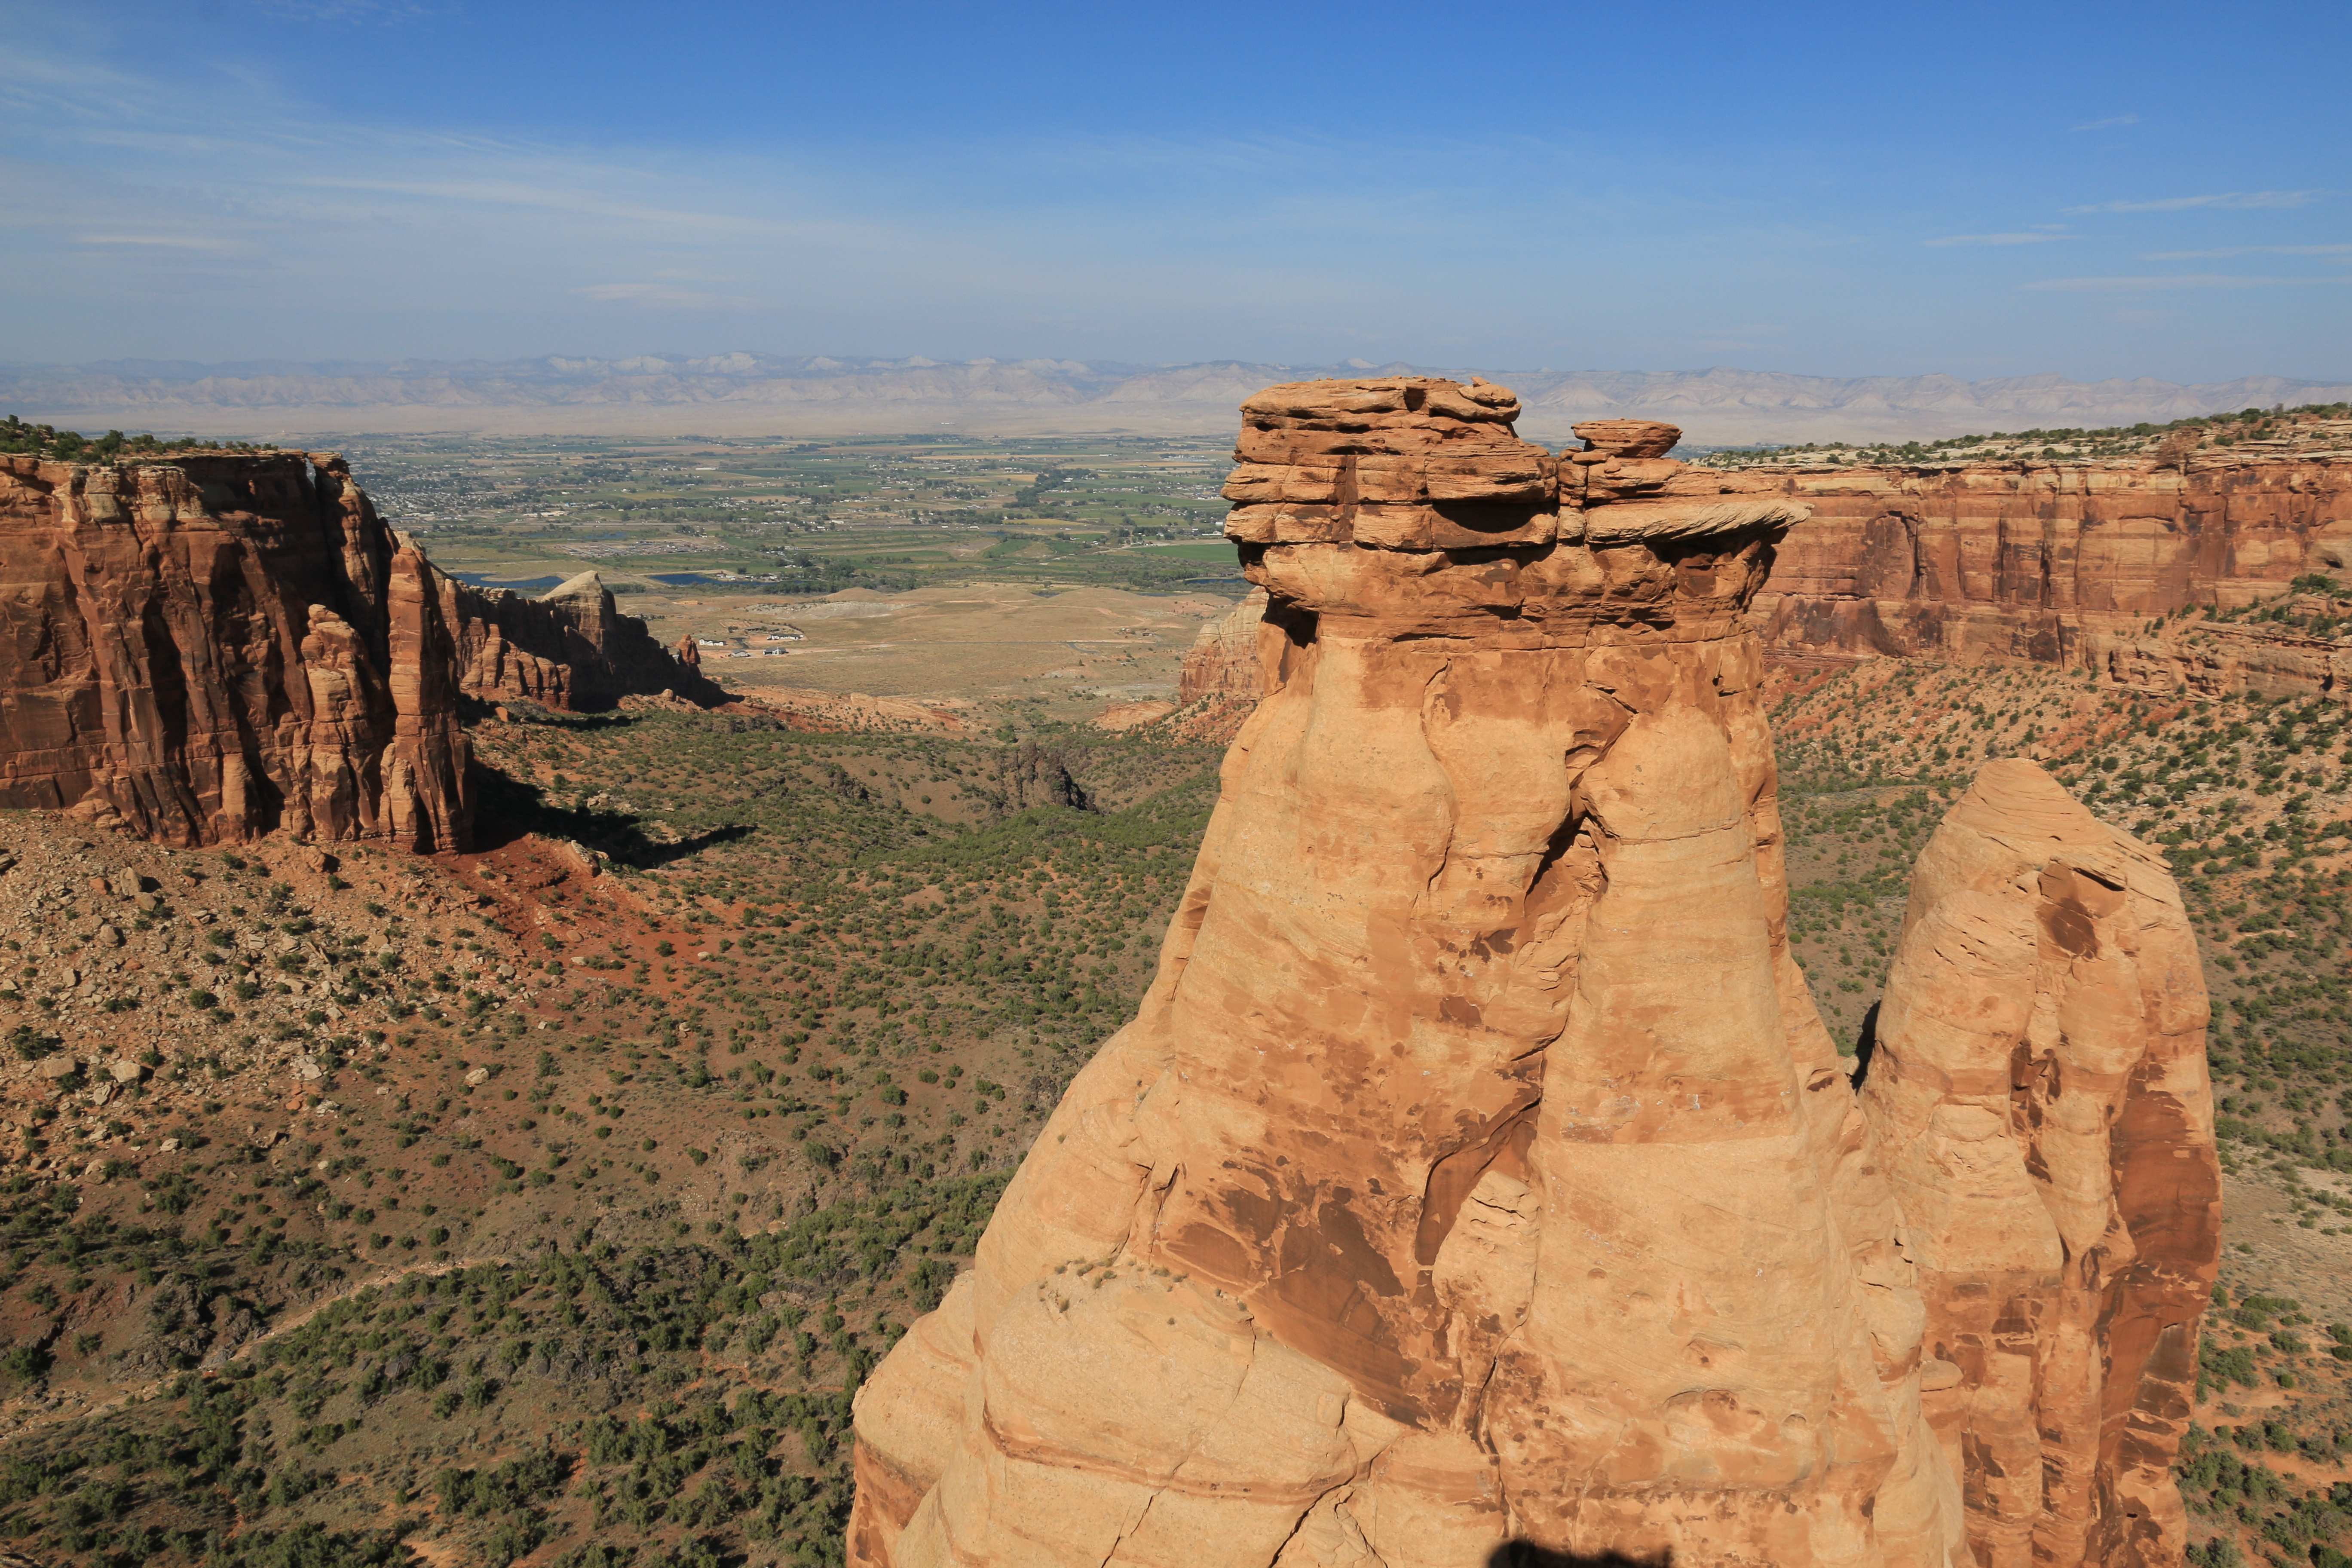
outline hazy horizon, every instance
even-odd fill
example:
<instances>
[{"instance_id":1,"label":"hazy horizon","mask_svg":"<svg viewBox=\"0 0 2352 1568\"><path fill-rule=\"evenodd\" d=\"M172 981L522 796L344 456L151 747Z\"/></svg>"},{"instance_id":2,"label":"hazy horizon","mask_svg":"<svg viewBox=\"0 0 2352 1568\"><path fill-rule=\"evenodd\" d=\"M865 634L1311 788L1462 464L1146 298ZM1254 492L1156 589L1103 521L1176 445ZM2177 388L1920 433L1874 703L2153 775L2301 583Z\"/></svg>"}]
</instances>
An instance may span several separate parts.
<instances>
[{"instance_id":1,"label":"hazy horizon","mask_svg":"<svg viewBox=\"0 0 2352 1568\"><path fill-rule=\"evenodd\" d=\"M469 360L853 349L883 357L1116 362L1751 367L1787 374L2140 377L2192 384L2257 374L2326 383L2352 377L2352 240L2331 79L2352 33L2341 9L2268 3L2215 17L2190 6L1977 8L1965 16L1839 6L1790 15L1708 3L1592 16L1209 5L1179 12L706 6L657 18L615 5L478 6L437 0L225 0L211 7L14 0L0 118L9 135L0 358L23 363Z\"/></svg>"},{"instance_id":2,"label":"hazy horizon","mask_svg":"<svg viewBox=\"0 0 2352 1568\"><path fill-rule=\"evenodd\" d=\"M960 361L765 356L742 352L706 358L539 356L525 360L201 363L131 361L81 367L0 365L0 411L93 432L102 428L331 442L371 436L824 437L921 434L1226 436L1238 404L1268 383L1334 374L1481 374L1512 386L1523 402L1518 427L1532 438L1566 440L1579 419L1631 415L1675 423L1694 446L1824 439L1890 442L1994 431L2159 423L2263 405L2352 401L2352 385L2257 376L2189 385L2139 377L2087 384L2048 375L1969 382L1948 376L1823 378L1723 367L1676 373L1351 363L1321 366L1230 361L1142 367L1045 359Z\"/></svg>"}]
</instances>

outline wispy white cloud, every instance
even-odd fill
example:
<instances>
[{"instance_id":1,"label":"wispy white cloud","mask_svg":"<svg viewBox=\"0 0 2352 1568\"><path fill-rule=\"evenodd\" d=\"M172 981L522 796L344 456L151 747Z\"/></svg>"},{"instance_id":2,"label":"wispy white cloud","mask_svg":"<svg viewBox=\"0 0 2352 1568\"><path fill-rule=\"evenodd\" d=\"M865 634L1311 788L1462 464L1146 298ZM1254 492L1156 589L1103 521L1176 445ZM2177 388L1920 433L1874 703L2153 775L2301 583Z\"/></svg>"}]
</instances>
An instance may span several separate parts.
<instances>
[{"instance_id":1,"label":"wispy white cloud","mask_svg":"<svg viewBox=\"0 0 2352 1568\"><path fill-rule=\"evenodd\" d=\"M74 243L86 246L146 247L172 250L225 252L239 248L235 241L222 237L176 233L85 233L73 236Z\"/></svg>"},{"instance_id":2,"label":"wispy white cloud","mask_svg":"<svg viewBox=\"0 0 2352 1568\"><path fill-rule=\"evenodd\" d=\"M572 289L573 294L599 302L633 304L667 309L724 310L758 309L760 302L740 297L721 295L665 283L639 282L591 285Z\"/></svg>"},{"instance_id":3,"label":"wispy white cloud","mask_svg":"<svg viewBox=\"0 0 2352 1568\"><path fill-rule=\"evenodd\" d=\"M2319 277L2299 278L2214 274L2189 274L2074 278L2036 280L2018 285L2021 289L2038 291L2088 292L2129 292L2181 289L2226 289L2352 283L2352 277Z\"/></svg>"},{"instance_id":4,"label":"wispy white cloud","mask_svg":"<svg viewBox=\"0 0 2352 1568\"><path fill-rule=\"evenodd\" d=\"M547 184L522 178L485 177L445 179L373 178L338 175L307 175L290 183L308 187L551 212L662 230L673 236L725 234L777 237L876 237L871 226L771 218L740 211L671 207L620 200L581 186L618 184L643 177L642 171L599 166L592 161L567 160L551 173L564 177Z\"/></svg>"},{"instance_id":5,"label":"wispy white cloud","mask_svg":"<svg viewBox=\"0 0 2352 1568\"><path fill-rule=\"evenodd\" d=\"M2032 230L1950 236L1925 240L1924 244L1932 247L1969 246L2004 247L2032 245L2076 237L2069 233L2043 230Z\"/></svg>"},{"instance_id":6,"label":"wispy white cloud","mask_svg":"<svg viewBox=\"0 0 2352 1568\"><path fill-rule=\"evenodd\" d=\"M2165 261L2219 259L2252 255L2267 255L2352 258L2352 244L2310 244L2306 245L2258 245L2145 253L2143 259Z\"/></svg>"},{"instance_id":7,"label":"wispy white cloud","mask_svg":"<svg viewBox=\"0 0 2352 1568\"><path fill-rule=\"evenodd\" d=\"M435 14L442 8L408 0L256 0L257 8L268 15L298 22L335 23L377 23L414 21Z\"/></svg>"},{"instance_id":8,"label":"wispy white cloud","mask_svg":"<svg viewBox=\"0 0 2352 1568\"><path fill-rule=\"evenodd\" d=\"M2323 194L2315 190L2231 192L2147 200L2117 200L2063 208L2070 215L2153 213L2201 209L2246 210L2292 208L2308 205Z\"/></svg>"},{"instance_id":9,"label":"wispy white cloud","mask_svg":"<svg viewBox=\"0 0 2352 1568\"><path fill-rule=\"evenodd\" d=\"M2135 112L2129 112L2074 125L2070 129L2075 132L2090 132L2130 126L2139 122L2140 117Z\"/></svg>"}]
</instances>

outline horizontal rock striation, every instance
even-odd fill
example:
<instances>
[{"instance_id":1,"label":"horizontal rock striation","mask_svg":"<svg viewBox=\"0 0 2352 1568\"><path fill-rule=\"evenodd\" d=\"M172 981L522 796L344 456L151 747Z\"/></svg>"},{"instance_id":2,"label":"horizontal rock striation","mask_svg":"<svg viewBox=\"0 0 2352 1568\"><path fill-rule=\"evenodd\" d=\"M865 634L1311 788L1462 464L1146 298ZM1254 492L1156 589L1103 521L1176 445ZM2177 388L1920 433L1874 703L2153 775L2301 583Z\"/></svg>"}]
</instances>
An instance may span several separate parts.
<instances>
[{"instance_id":1,"label":"horizontal rock striation","mask_svg":"<svg viewBox=\"0 0 2352 1568\"><path fill-rule=\"evenodd\" d=\"M725 692L703 676L690 637L674 652L662 647L639 618L620 614L614 595L594 571L579 574L538 598L528 598L502 589L482 589L442 577L440 586L445 616L457 633L458 685L467 697L488 701L529 701L562 710L595 710L612 707L623 695L667 693L709 706L727 700Z\"/></svg>"},{"instance_id":2,"label":"horizontal rock striation","mask_svg":"<svg viewBox=\"0 0 2352 1568\"><path fill-rule=\"evenodd\" d=\"M455 631L446 616L440 575L420 552L383 525L338 456L281 452L264 456L189 455L167 463L89 466L0 458L0 805L65 809L181 846L248 839L274 829L320 840L377 838L423 851L463 847L468 834L467 744L458 723Z\"/></svg>"},{"instance_id":3,"label":"horizontal rock striation","mask_svg":"<svg viewBox=\"0 0 2352 1568\"><path fill-rule=\"evenodd\" d=\"M2305 445L2274 451L2219 451L2087 463L2000 462L1958 467L1747 469L1737 474L1743 491L1783 496L1811 509L1811 521L1791 533L1756 612L1766 646L1777 654L1846 658L1916 656L1965 663L2016 658L2082 668L2125 683L2217 692L2240 689L2352 691L2347 649L2299 647L2256 632L2155 638L2149 621L2191 606L2232 608L2283 593L2296 575L2352 566L2352 450Z\"/></svg>"}]
</instances>

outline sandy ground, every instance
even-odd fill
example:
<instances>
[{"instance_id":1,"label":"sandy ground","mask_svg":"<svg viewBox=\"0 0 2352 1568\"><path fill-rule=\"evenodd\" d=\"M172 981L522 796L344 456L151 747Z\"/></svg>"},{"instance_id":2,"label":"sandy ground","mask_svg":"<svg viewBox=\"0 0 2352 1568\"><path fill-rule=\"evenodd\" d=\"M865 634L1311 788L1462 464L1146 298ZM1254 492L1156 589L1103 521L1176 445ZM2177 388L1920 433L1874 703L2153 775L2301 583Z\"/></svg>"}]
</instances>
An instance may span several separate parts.
<instances>
[{"instance_id":1,"label":"sandy ground","mask_svg":"<svg viewBox=\"0 0 2352 1568\"><path fill-rule=\"evenodd\" d=\"M925 588L897 595L854 589L821 600L787 602L740 595L691 599L634 595L624 605L667 644L687 634L728 647L701 648L705 671L727 685L751 692L781 688L901 697L986 698L1031 697L1091 712L1106 703L1173 698L1181 660L1204 622L1226 611L1230 602L1202 593L1155 597L1102 586L1045 590L1025 584L980 584Z\"/></svg>"},{"instance_id":2,"label":"sandy ground","mask_svg":"<svg viewBox=\"0 0 2352 1568\"><path fill-rule=\"evenodd\" d=\"M2352 1321L2352 1218L2331 1215L2308 1229L2299 1224L2282 1188L2266 1174L2239 1173L2223 1177L2225 1280L2294 1298L2317 1322ZM2352 1193L2352 1183L2305 1171L2303 1184L2312 1192Z\"/></svg>"}]
</instances>

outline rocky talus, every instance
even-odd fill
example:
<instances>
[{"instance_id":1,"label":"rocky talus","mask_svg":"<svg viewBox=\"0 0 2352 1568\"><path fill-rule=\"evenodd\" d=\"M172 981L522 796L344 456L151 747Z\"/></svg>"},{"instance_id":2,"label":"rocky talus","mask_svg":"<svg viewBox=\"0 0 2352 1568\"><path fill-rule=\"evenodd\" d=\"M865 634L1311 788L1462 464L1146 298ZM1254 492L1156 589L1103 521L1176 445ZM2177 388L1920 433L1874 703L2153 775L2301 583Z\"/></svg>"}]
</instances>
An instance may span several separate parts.
<instances>
[{"instance_id":1,"label":"rocky talus","mask_svg":"<svg viewBox=\"0 0 2352 1568\"><path fill-rule=\"evenodd\" d=\"M1258 637L1266 693L1226 756L1220 800L1141 1012L1079 1075L1008 1189L965 1275L861 1391L850 1562L857 1565L1483 1566L1520 1544L1578 1558L1769 1565L1963 1563L2014 1503L1948 1412L1958 1389L2010 1388L2010 1363L1986 1361L1966 1281L1947 1278L1913 1166L1891 1161L1791 958L1760 645L1747 615L1801 506L1738 495L1664 458L1672 428L1610 421L1562 458L1516 440L1506 389L1403 378L1277 386L1247 403L1232 532L1267 603ZM2049 1285L2053 1312L1991 1325L2046 1363L2021 1397L2089 1488L2053 1487L2031 1521L2069 1565L2179 1540L2146 1463L2168 1449L2163 1390L2186 1334L2168 1281L2211 1268L2210 1231L2150 1217L2140 1257L2168 1283L2122 1295L2157 1331L2100 1325L2123 1354L2095 1373L2072 1274ZM2029 966L2026 993L2060 1009L2057 1036L2170 1063L2198 1045L2145 1016L2086 1022L2094 989ZM2130 1068L2153 1150L2171 1096L2184 1169L2212 1157L2201 1083L2187 1065L2159 1086ZM2158 1184L2075 1159L2054 1184L2088 1208L2162 1209ZM1874 1094L1907 1110L1893 1017ZM2005 1194L2027 1226L2051 1213L2032 1190ZM2113 940L2155 906L2105 912Z\"/></svg>"},{"instance_id":2,"label":"rocky talus","mask_svg":"<svg viewBox=\"0 0 2352 1568\"><path fill-rule=\"evenodd\" d=\"M2157 854L2095 817L2032 762L2008 758L1987 764L1921 855L1861 1098L1904 1220L1927 1317L1927 1347L1943 1373L1925 1389L1925 1411L1969 1488L1970 1547L1982 1568L2040 1563L2168 1565L2182 1561L2186 1521L2170 1472L2196 1392L2198 1320L2214 1285L2219 1251L2220 1184L2205 1057L2207 992L2179 888Z\"/></svg>"},{"instance_id":3,"label":"rocky talus","mask_svg":"<svg viewBox=\"0 0 2352 1568\"><path fill-rule=\"evenodd\" d=\"M462 846L468 833L467 745L457 721L454 635L440 601L440 578L422 553L383 524L340 458L327 453L179 458L170 464L79 465L0 458L0 805L66 809L176 846L247 839L275 829L323 840L376 838L426 851Z\"/></svg>"},{"instance_id":4,"label":"rocky talus","mask_svg":"<svg viewBox=\"0 0 2352 1568\"><path fill-rule=\"evenodd\" d=\"M273 830L320 841L375 839L429 853L467 845L471 813L459 699L601 709L625 694L667 692L708 705L725 697L691 658L666 651L589 572L536 600L456 583L380 519L338 455L290 453L185 455L166 462L87 465L0 458L0 805L62 809L177 847L247 840Z\"/></svg>"}]
</instances>

